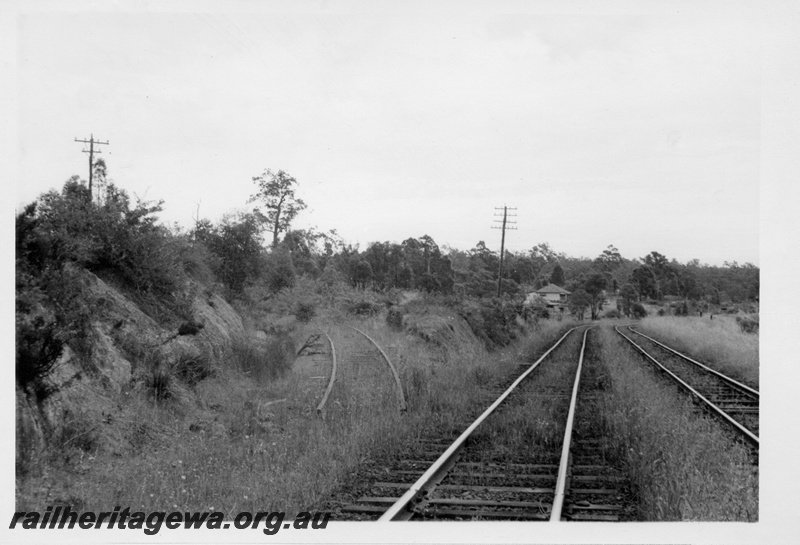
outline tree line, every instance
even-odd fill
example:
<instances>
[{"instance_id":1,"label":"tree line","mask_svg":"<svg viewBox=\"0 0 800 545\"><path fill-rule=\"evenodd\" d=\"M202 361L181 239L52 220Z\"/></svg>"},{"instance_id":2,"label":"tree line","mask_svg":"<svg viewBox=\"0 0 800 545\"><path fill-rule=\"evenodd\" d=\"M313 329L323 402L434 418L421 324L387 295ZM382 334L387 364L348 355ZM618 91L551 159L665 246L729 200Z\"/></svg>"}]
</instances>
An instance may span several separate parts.
<instances>
[{"instance_id":1,"label":"tree line","mask_svg":"<svg viewBox=\"0 0 800 545\"><path fill-rule=\"evenodd\" d=\"M30 380L38 371L32 362L51 359L66 339L79 339L90 328L91 304L83 299L77 268L86 269L126 289L141 305L169 309L173 315L190 315L191 279L220 284L229 297L242 297L249 286L261 286L273 293L292 287L301 276L332 285L340 282L358 289L382 292L397 289L413 289L460 299L490 299L496 296L500 256L482 240L468 251L440 245L428 234L397 241L374 241L362 249L345 241L335 230L293 229L293 221L306 205L296 195L297 181L284 171L267 170L252 179L256 188L248 203L254 206L249 210L228 214L217 222L198 218L190 229L160 224L158 216L164 203L134 200L108 178L104 163L96 167L100 190L92 196L85 181L73 175L60 190L46 192L16 215L16 272L18 361L25 369L22 374ZM594 258L568 256L543 241L522 252L505 252L501 299L518 302L537 289L552 283L571 291L570 310L581 318L588 309L595 318L608 294L617 294L621 312L631 315L639 302L673 297L716 305L759 300L759 268L752 264L725 263L722 267L702 264L696 259L682 264L655 251L640 258L624 258L612 244Z\"/></svg>"}]
</instances>

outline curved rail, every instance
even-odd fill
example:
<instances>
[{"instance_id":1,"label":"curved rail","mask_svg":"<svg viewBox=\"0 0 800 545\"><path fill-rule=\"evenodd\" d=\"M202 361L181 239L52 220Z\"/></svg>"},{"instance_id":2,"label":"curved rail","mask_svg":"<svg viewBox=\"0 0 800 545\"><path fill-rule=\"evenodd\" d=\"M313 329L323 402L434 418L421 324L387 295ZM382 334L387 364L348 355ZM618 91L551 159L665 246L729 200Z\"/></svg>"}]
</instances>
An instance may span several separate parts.
<instances>
[{"instance_id":1,"label":"curved rail","mask_svg":"<svg viewBox=\"0 0 800 545\"><path fill-rule=\"evenodd\" d=\"M330 379L321 401L317 407L317 414L322 416L325 404L333 388L336 378L337 365L335 348L333 342L328 333L320 329L320 330L326 337L330 345L332 357L332 370Z\"/></svg>"},{"instance_id":2,"label":"curved rail","mask_svg":"<svg viewBox=\"0 0 800 545\"><path fill-rule=\"evenodd\" d=\"M615 326L614 330L624 338L638 350L641 354L654 363L688 391L706 404L711 410L737 429L745 438L757 447L759 446L759 438L752 432L734 419L719 407L713 403L691 386L663 365L634 341L619 330L619 326Z\"/></svg>"},{"instance_id":3,"label":"curved rail","mask_svg":"<svg viewBox=\"0 0 800 545\"><path fill-rule=\"evenodd\" d=\"M630 331L647 339L676 355L698 366L720 378L734 387L739 389L746 393L756 397L760 397L759 391L752 388L729 377L679 352L651 337L633 329L631 326L627 326Z\"/></svg>"},{"instance_id":4,"label":"curved rail","mask_svg":"<svg viewBox=\"0 0 800 545\"><path fill-rule=\"evenodd\" d=\"M368 339L379 351L388 365L394 377L397 389L396 389L398 397L400 408L401 411L405 411L407 407L403 390L399 375L396 369L387 355L378 344L378 343L363 331L353 326L349 326L353 329Z\"/></svg>"},{"instance_id":5,"label":"curved rail","mask_svg":"<svg viewBox=\"0 0 800 545\"><path fill-rule=\"evenodd\" d=\"M497 408L532 371L576 329L582 326L577 326L570 329L533 364L510 385L508 389L469 426L423 474L415 483L411 485L406 493L399 499L380 517L378 521L396 521L409 520L413 515L414 506L420 499L426 495L428 490L436 485L454 465L466 441L479 425L485 421Z\"/></svg>"},{"instance_id":6,"label":"curved rail","mask_svg":"<svg viewBox=\"0 0 800 545\"><path fill-rule=\"evenodd\" d=\"M564 438L553 504L550 517L550 522L556 522L561 520L562 513L565 496L567 474L569 466L570 456L571 440L581 374L584 356L588 334L591 328L587 328L584 333L570 404Z\"/></svg>"}]
</instances>

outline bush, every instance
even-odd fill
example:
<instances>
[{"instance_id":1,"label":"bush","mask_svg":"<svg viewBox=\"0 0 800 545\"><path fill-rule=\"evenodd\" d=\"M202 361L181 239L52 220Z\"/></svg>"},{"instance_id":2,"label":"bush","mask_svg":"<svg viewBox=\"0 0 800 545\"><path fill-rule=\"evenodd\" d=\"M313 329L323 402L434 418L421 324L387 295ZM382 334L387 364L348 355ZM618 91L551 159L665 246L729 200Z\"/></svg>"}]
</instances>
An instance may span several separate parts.
<instances>
[{"instance_id":1,"label":"bush","mask_svg":"<svg viewBox=\"0 0 800 545\"><path fill-rule=\"evenodd\" d=\"M307 301L302 301L297 304L295 311L295 314L298 320L302 322L307 323L311 321L316 314L316 308L313 302Z\"/></svg>"},{"instance_id":2,"label":"bush","mask_svg":"<svg viewBox=\"0 0 800 545\"><path fill-rule=\"evenodd\" d=\"M352 314L360 316L371 316L377 314L382 309L381 305L366 299L353 301L349 305L347 310Z\"/></svg>"},{"instance_id":3,"label":"bush","mask_svg":"<svg viewBox=\"0 0 800 545\"><path fill-rule=\"evenodd\" d=\"M267 272L266 278L268 287L275 293L285 289L291 288L295 285L296 275L292 261L291 255L285 248L280 248L272 252L266 260Z\"/></svg>"},{"instance_id":4,"label":"bush","mask_svg":"<svg viewBox=\"0 0 800 545\"><path fill-rule=\"evenodd\" d=\"M33 317L20 317L18 314L16 322L16 382L25 391L32 389L38 399L43 399L52 393L46 384L46 380L62 353L64 345L63 341L58 338L58 328L54 319L50 316L37 315Z\"/></svg>"},{"instance_id":5,"label":"bush","mask_svg":"<svg viewBox=\"0 0 800 545\"><path fill-rule=\"evenodd\" d=\"M207 220L199 222L194 231L195 239L203 244L215 257L212 265L216 274L230 294L241 294L247 283L259 277L264 269L262 242L259 222L253 214L239 214L237 215L225 215L216 227Z\"/></svg>"},{"instance_id":6,"label":"bush","mask_svg":"<svg viewBox=\"0 0 800 545\"><path fill-rule=\"evenodd\" d=\"M290 368L295 359L294 344L290 337L286 333L273 336L264 341L258 341L241 338L235 340L231 347L232 360L236 369L258 381L277 378L285 374Z\"/></svg>"},{"instance_id":7,"label":"bush","mask_svg":"<svg viewBox=\"0 0 800 545\"><path fill-rule=\"evenodd\" d=\"M84 268L102 277L114 280L141 300L152 303L162 316L165 306L179 312L187 303L183 301L187 278L183 263L200 275L199 258L190 256L189 243L182 237L174 236L165 228L156 224L155 214L161 210L161 203L138 202L132 206L127 193L109 184L101 203L89 201L87 188L75 177L66 182L61 192L51 191L42 195L16 217L18 268L22 268L40 284L51 280L55 276ZM63 291L57 284L56 289L48 292L48 298L54 302L53 294Z\"/></svg>"},{"instance_id":8,"label":"bush","mask_svg":"<svg viewBox=\"0 0 800 545\"><path fill-rule=\"evenodd\" d=\"M403 318L405 314L403 310L395 306L395 307L390 308L387 314L386 321L390 328L398 331L402 330L403 326Z\"/></svg>"},{"instance_id":9,"label":"bush","mask_svg":"<svg viewBox=\"0 0 800 545\"><path fill-rule=\"evenodd\" d=\"M631 311L634 318L643 318L647 316L647 310L640 303L636 303L631 306Z\"/></svg>"},{"instance_id":10,"label":"bush","mask_svg":"<svg viewBox=\"0 0 800 545\"><path fill-rule=\"evenodd\" d=\"M746 333L758 333L759 329L759 322L757 319L753 319L749 317L740 317L736 316L736 321L742 331Z\"/></svg>"},{"instance_id":11,"label":"bush","mask_svg":"<svg viewBox=\"0 0 800 545\"><path fill-rule=\"evenodd\" d=\"M487 348L493 348L506 345L516 338L520 327L516 317L524 315L523 304L497 298L487 298L481 300L480 304L462 308L459 313L467 322L475 334L484 341Z\"/></svg>"},{"instance_id":12,"label":"bush","mask_svg":"<svg viewBox=\"0 0 800 545\"><path fill-rule=\"evenodd\" d=\"M16 271L16 307L15 312L16 334L16 383L25 391L36 394L40 401L54 392L46 381L62 353L65 346L69 346L78 356L87 359L91 355L93 331L91 327L92 303L85 292L80 272L69 266L59 268L49 267L34 276L29 273L30 264L18 259Z\"/></svg>"},{"instance_id":13,"label":"bush","mask_svg":"<svg viewBox=\"0 0 800 545\"><path fill-rule=\"evenodd\" d=\"M148 375L146 376L145 383L147 390L154 399L160 401L166 400L173 397L175 387L174 383L175 379L169 367L163 364L160 360L156 359L151 366Z\"/></svg>"},{"instance_id":14,"label":"bush","mask_svg":"<svg viewBox=\"0 0 800 545\"><path fill-rule=\"evenodd\" d=\"M604 314L604 317L609 318L616 319L620 318L620 314L618 310L614 309L611 309Z\"/></svg>"},{"instance_id":15,"label":"bush","mask_svg":"<svg viewBox=\"0 0 800 545\"><path fill-rule=\"evenodd\" d=\"M172 371L176 377L191 386L195 386L198 382L214 375L215 371L210 357L202 352L198 351L196 352L182 352L176 359L172 367Z\"/></svg>"}]
</instances>

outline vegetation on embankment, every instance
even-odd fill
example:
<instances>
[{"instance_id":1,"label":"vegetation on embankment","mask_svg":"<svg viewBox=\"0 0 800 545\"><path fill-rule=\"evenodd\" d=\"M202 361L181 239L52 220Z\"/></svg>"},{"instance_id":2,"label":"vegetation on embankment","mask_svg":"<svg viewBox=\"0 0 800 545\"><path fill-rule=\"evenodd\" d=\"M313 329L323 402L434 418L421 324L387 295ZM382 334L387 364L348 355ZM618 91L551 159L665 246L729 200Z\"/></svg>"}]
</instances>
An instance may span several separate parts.
<instances>
[{"instance_id":1,"label":"vegetation on embankment","mask_svg":"<svg viewBox=\"0 0 800 545\"><path fill-rule=\"evenodd\" d=\"M190 386L174 377L169 396L157 397L155 386L144 384L117 397L89 390L88 382L69 392L82 400L81 411L72 416L71 436L43 451L18 479L18 509L31 509L55 503L70 503L74 509L101 509L108 505L126 505L147 511L176 507L183 510L279 510L291 512L309 509L343 483L360 464L387 455L418 435L442 431L452 434L468 413L480 410L486 388L515 368L528 352L540 350L568 325L563 321L531 327L529 345L516 344L490 354L458 315L448 308L417 301L406 320L412 327L398 329L388 325L383 318L339 314L335 322L322 316L296 328L303 336L324 327L337 339L335 331L355 324L384 346L398 368L408 401L408 412L401 414L394 403L365 402L369 393L391 379L387 369L383 376L363 374L356 380L342 379L336 384L337 397L345 402L332 406L323 420L314 411L324 386L288 369L281 373L253 374L267 355L238 347L229 353L236 359ZM425 340L418 330L424 325L428 333L442 331ZM351 348L346 344L337 346L341 354ZM346 357L339 366L348 366Z\"/></svg>"},{"instance_id":2,"label":"vegetation on embankment","mask_svg":"<svg viewBox=\"0 0 800 545\"><path fill-rule=\"evenodd\" d=\"M683 353L719 371L756 388L759 384L759 336L757 332L746 333L732 316L718 315L711 319L707 317L649 317L642 320L637 326L638 330Z\"/></svg>"},{"instance_id":3,"label":"vegetation on embankment","mask_svg":"<svg viewBox=\"0 0 800 545\"><path fill-rule=\"evenodd\" d=\"M570 310L578 317L588 308L600 311L607 291L630 278L622 312L635 311L634 298L659 295L688 287L691 275L673 286L674 266L653 254L639 266L610 247L594 260L569 258L540 243L526 255L509 255L502 297L495 297L497 256L481 242L469 251L441 248L428 236L392 243L374 243L361 252L332 232L292 231L269 201L264 211L229 215L216 224L199 218L191 231L158 223L162 203L132 202L126 192L103 180L103 190L93 194L75 177L59 191L49 191L16 215L16 308L17 508L30 509L66 502L76 509L103 509L113 504L155 509L295 510L308 508L366 460L388 453L404 439L457 425L463 415L483 402L486 388L515 370L519 359L538 353L569 325L562 315L538 300L524 306L525 294L556 280L583 295L573 297ZM361 393L378 387L367 379L341 384L343 402L324 423L313 414L320 391L292 369L297 348L313 329L343 326L352 321L376 336L398 362L410 409L403 417L394 408L360 403ZM737 279L714 288L717 298L754 298L758 269L726 267ZM684 295L703 298L707 288L697 284ZM272 246L264 245L265 225L272 225ZM693 266L699 276L711 269Z\"/></svg>"},{"instance_id":4,"label":"vegetation on embankment","mask_svg":"<svg viewBox=\"0 0 800 545\"><path fill-rule=\"evenodd\" d=\"M616 457L624 462L639 502L639 516L644 521L757 521L759 515L758 484L758 466L753 464L746 447L724 430L721 423L696 409L688 396L683 395L667 382L610 327L602 327L599 332L602 345L598 349L608 378L602 411L605 427Z\"/></svg>"}]
</instances>

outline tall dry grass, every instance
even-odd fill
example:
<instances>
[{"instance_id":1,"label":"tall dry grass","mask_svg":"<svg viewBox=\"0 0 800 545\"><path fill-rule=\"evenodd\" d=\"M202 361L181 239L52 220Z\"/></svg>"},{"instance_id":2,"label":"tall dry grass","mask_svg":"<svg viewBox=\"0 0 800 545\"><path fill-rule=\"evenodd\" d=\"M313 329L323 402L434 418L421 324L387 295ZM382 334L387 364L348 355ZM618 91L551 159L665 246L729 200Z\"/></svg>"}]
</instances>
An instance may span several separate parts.
<instances>
[{"instance_id":1,"label":"tall dry grass","mask_svg":"<svg viewBox=\"0 0 800 545\"><path fill-rule=\"evenodd\" d=\"M649 317L641 320L638 327L640 331L695 359L754 387L759 387L759 337L757 333L744 333L736 322L734 316L718 315L711 319L707 317Z\"/></svg>"},{"instance_id":2,"label":"tall dry grass","mask_svg":"<svg viewBox=\"0 0 800 545\"><path fill-rule=\"evenodd\" d=\"M604 425L616 457L626 465L634 493L638 499L640 519L651 521L758 521L758 467L752 465L746 448L723 430L719 422L697 411L689 400L660 379L656 372L610 327L603 327L599 333L602 344L598 349L609 377L607 389L601 400Z\"/></svg>"},{"instance_id":3,"label":"tall dry grass","mask_svg":"<svg viewBox=\"0 0 800 545\"><path fill-rule=\"evenodd\" d=\"M399 412L396 403L365 402L373 392L391 380L388 368L382 373L352 373L337 384L326 419L319 418L315 409L326 383L272 363L262 372L257 370L264 356L274 355L277 362L285 351L280 347L264 347L263 353L243 344L230 353L234 360L195 385L161 401L141 389L129 392L117 411L94 431L100 436L86 445L76 442L41 463L42 471L18 482L17 509L31 510L58 502L68 503L75 509L108 510L108 506L119 505L147 511L156 510L285 511L289 513L312 509L344 482L361 464L387 456L404 442L436 430L451 431L462 424L465 412L485 409L487 386L514 369L527 350L536 350L564 326L544 327L532 337L530 349L523 342L488 355L480 342L434 347L417 337L387 329L380 320L360 320L355 323L379 342L398 366L410 408L405 414ZM314 319L306 326L309 334L318 326L332 327Z\"/></svg>"}]
</instances>

